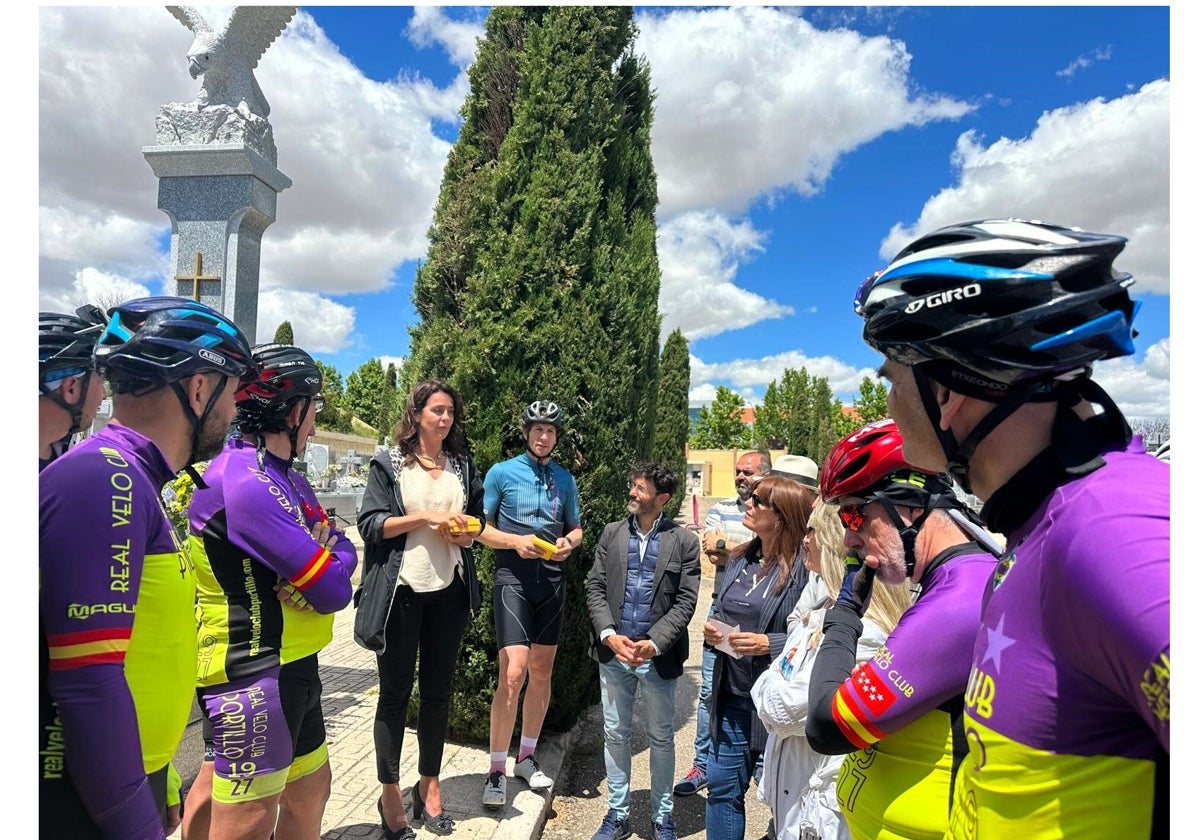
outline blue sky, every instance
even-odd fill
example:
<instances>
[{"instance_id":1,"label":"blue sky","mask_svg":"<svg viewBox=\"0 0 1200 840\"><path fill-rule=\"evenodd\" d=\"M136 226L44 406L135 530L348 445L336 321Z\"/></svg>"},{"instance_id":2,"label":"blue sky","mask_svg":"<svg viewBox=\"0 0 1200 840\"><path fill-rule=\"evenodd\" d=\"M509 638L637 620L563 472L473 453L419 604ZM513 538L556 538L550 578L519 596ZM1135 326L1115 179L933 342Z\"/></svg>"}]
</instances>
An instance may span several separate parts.
<instances>
[{"instance_id":1,"label":"blue sky","mask_svg":"<svg viewBox=\"0 0 1200 840\"><path fill-rule=\"evenodd\" d=\"M634 8L641 33L635 47L649 62L657 98L652 148L660 185L659 236L664 332L680 327L691 343L693 402L702 403L724 384L753 402L788 366L825 377L847 402L881 359L863 343L849 302L860 281L915 236L951 222L987 217L1037 218L1130 237L1118 266L1135 274L1134 296L1142 300L1136 357L1100 365L1096 375L1131 416L1168 415L1170 375L1170 35L1181 11L1164 6L674 7ZM303 7L255 70L271 109L280 169L294 184L279 196L277 221L264 234L258 340L267 340L285 317L293 323L297 342L347 374L372 357L398 361L407 354L413 272L423 255L444 161L454 138L485 7ZM161 104L192 101L199 89L183 60L192 35L160 6L41 7L38 15L39 309L164 291L170 233L142 147L154 144L154 118ZM216 24L230 7L199 7Z\"/></svg>"}]
</instances>

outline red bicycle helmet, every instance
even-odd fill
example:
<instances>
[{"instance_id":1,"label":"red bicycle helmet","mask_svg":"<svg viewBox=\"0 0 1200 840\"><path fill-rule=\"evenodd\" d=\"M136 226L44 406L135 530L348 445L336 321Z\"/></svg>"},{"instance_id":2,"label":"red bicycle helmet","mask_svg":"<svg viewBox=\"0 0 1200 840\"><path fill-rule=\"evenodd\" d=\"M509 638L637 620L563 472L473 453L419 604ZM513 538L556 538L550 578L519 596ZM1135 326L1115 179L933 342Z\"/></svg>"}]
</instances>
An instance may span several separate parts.
<instances>
[{"instance_id":1,"label":"red bicycle helmet","mask_svg":"<svg viewBox=\"0 0 1200 840\"><path fill-rule=\"evenodd\" d=\"M843 496L860 495L899 470L913 468L905 462L902 453L903 440L896 424L892 419L884 419L869 424L843 439L829 451L821 471L820 486L821 496L826 503L835 504Z\"/></svg>"}]
</instances>

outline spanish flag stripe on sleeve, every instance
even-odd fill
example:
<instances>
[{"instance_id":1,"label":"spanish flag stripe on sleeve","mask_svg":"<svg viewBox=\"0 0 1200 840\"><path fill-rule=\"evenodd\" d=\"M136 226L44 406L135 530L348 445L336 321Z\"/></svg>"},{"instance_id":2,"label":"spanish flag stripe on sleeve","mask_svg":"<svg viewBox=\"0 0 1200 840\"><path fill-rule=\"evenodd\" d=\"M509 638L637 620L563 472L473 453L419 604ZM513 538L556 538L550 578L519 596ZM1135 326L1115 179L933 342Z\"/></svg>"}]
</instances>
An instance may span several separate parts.
<instances>
[{"instance_id":1,"label":"spanish flag stripe on sleeve","mask_svg":"<svg viewBox=\"0 0 1200 840\"><path fill-rule=\"evenodd\" d=\"M124 660L131 634L131 628L110 628L97 630L55 635L48 638L48 648L51 670L68 670L98 664L119 663Z\"/></svg>"},{"instance_id":2,"label":"spanish flag stripe on sleeve","mask_svg":"<svg viewBox=\"0 0 1200 840\"><path fill-rule=\"evenodd\" d=\"M848 740L860 748L865 748L882 739L883 735L874 728L860 720L852 703L848 700L846 687L844 683L835 694L833 708L833 717L839 728Z\"/></svg>"},{"instance_id":3,"label":"spanish flag stripe on sleeve","mask_svg":"<svg viewBox=\"0 0 1200 840\"><path fill-rule=\"evenodd\" d=\"M291 584L297 589L302 591L313 583L322 575L329 565L330 552L322 546L296 575L290 579Z\"/></svg>"}]
</instances>

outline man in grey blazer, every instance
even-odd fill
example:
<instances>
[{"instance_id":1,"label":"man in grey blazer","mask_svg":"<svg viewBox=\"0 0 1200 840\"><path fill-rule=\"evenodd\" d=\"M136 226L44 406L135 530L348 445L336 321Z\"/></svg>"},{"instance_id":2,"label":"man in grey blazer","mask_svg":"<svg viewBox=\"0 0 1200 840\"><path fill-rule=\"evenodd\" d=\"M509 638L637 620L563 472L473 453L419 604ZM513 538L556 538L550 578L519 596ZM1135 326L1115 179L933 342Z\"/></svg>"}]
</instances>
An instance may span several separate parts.
<instances>
[{"instance_id":1,"label":"man in grey blazer","mask_svg":"<svg viewBox=\"0 0 1200 840\"><path fill-rule=\"evenodd\" d=\"M633 834L629 823L631 754L630 749L635 693L641 687L645 723L650 742L652 840L677 840L673 811L675 686L688 655L688 626L697 605L700 574L698 536L663 516L663 508L679 486L679 477L672 469L658 463L642 463L629 471L628 517L606 525L597 545L594 563L584 585L593 628L592 658L598 660L605 727L605 754L609 809L592 840L622 840Z\"/></svg>"}]
</instances>

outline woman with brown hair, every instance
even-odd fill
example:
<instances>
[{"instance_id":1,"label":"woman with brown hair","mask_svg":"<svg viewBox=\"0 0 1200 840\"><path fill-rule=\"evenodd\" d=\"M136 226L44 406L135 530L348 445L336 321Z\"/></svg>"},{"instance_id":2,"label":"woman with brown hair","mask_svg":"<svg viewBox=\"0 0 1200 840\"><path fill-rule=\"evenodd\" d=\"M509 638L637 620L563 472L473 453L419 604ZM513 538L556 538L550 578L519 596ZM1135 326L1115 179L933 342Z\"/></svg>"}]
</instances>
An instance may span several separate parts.
<instances>
[{"instance_id":1,"label":"woman with brown hair","mask_svg":"<svg viewBox=\"0 0 1200 840\"><path fill-rule=\"evenodd\" d=\"M451 834L455 826L442 806L439 778L448 719L452 680L467 622L479 607L479 586L471 546L483 526L483 481L467 448L461 397L448 383L431 379L414 387L393 436L396 445L372 459L357 524L366 548L362 587L356 595L355 640L376 653L380 684L374 729L378 781L382 786L378 809L387 840L413 840L416 836L408 821L399 780L400 757L414 678L419 679L420 704L417 727L419 780L412 788L413 819L423 819L425 828L439 835Z\"/></svg>"},{"instance_id":2,"label":"woman with brown hair","mask_svg":"<svg viewBox=\"0 0 1200 840\"><path fill-rule=\"evenodd\" d=\"M758 677L782 651L787 637L787 621L809 577L803 563L803 540L816 496L817 468L813 461L807 460L805 473L794 478L770 474L759 482L750 496L743 522L756 536L730 554L723 583L716 597L717 615L704 624L704 641L716 649L710 715L713 748L709 756L706 825L708 840L743 840L745 828L745 796L752 774L765 745L767 734L757 714L751 696L751 688Z\"/></svg>"}]
</instances>

